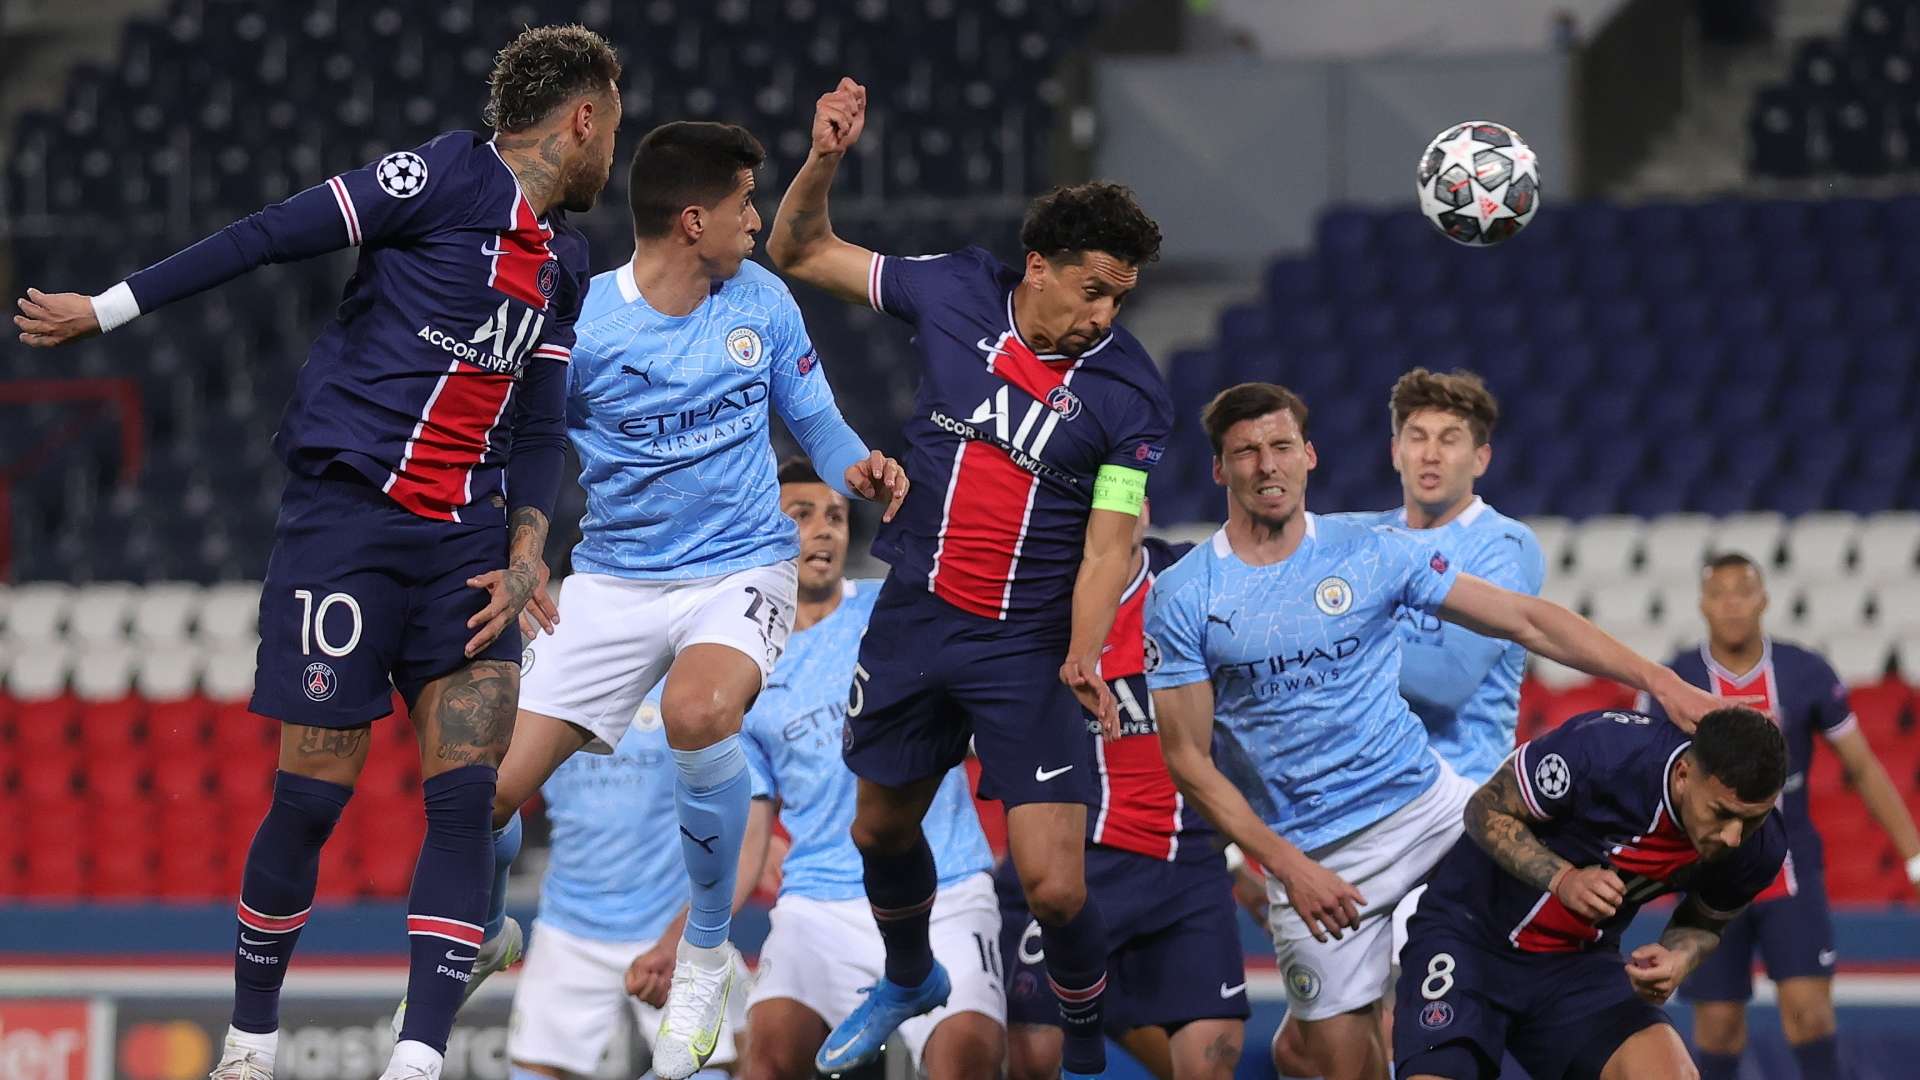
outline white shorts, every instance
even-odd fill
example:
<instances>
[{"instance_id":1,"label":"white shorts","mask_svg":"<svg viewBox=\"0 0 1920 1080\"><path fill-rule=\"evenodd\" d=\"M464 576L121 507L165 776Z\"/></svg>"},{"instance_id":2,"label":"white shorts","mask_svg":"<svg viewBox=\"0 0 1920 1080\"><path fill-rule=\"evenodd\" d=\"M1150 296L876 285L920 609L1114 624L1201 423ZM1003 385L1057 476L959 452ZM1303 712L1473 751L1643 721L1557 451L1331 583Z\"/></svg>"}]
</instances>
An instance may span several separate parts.
<instances>
[{"instance_id":1,"label":"white shorts","mask_svg":"<svg viewBox=\"0 0 1920 1080\"><path fill-rule=\"evenodd\" d=\"M582 1076L596 1074L623 1007L632 1008L640 1035L651 1049L664 1012L629 996L625 989L625 973L634 958L652 947L653 942L604 942L589 940L536 920L525 964L515 991L509 1025L509 1057L514 1061L553 1068ZM751 977L743 965L736 965L735 980L728 1003L729 1024L723 1032L711 1064L718 1066L736 1061L734 1030L745 1028L746 1004Z\"/></svg>"},{"instance_id":2,"label":"white shorts","mask_svg":"<svg viewBox=\"0 0 1920 1080\"><path fill-rule=\"evenodd\" d=\"M1289 1011L1302 1020L1320 1020L1359 1008L1390 994L1394 955L1393 914L1404 898L1416 888L1464 831L1464 806L1477 787L1442 761L1440 778L1426 791L1382 820L1309 855L1356 888L1366 899L1356 928L1344 931L1340 940L1316 941L1298 914L1292 909L1278 880L1268 878L1269 928L1286 987Z\"/></svg>"},{"instance_id":3,"label":"white shorts","mask_svg":"<svg viewBox=\"0 0 1920 1080\"><path fill-rule=\"evenodd\" d=\"M846 1018L861 1001L861 992L883 975L884 947L866 898L830 902L789 895L778 900L771 912L771 930L763 946L749 1008L761 1001L778 998L793 999L819 1015L831 1027ZM1000 914L991 876L984 872L936 893L929 933L934 955L946 967L953 984L948 1004L901 1024L899 1034L916 1063L933 1030L947 1017L963 1012L981 1013L1004 1027L1006 1010L999 964Z\"/></svg>"},{"instance_id":4,"label":"white shorts","mask_svg":"<svg viewBox=\"0 0 1920 1080\"><path fill-rule=\"evenodd\" d=\"M676 581L645 581L581 572L568 577L559 599L561 617L554 633L529 643L523 653L519 708L579 725L595 736L585 750L609 754L630 726L648 693L666 675L677 653L694 644L713 643L729 646L753 659L765 680L783 651L794 621L797 584L795 563L786 561L715 577Z\"/></svg>"}]
</instances>

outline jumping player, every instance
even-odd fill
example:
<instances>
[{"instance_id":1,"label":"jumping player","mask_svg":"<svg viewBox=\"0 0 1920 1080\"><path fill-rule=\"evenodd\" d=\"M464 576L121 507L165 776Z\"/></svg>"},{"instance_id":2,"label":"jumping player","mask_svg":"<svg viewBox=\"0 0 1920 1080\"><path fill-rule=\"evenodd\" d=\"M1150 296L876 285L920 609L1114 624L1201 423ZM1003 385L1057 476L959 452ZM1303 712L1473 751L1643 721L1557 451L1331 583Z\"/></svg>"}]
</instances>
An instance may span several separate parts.
<instances>
[{"instance_id":1,"label":"jumping player","mask_svg":"<svg viewBox=\"0 0 1920 1080\"><path fill-rule=\"evenodd\" d=\"M765 691L745 720L742 739L760 785L771 794L793 843L783 866L782 883L749 1002L750 1030L746 1075L751 1080L812 1080L814 1059L833 1025L851 1013L883 968L884 948L865 901L860 859L847 829L855 814L856 780L839 755L859 645L880 587L876 581L847 581L843 575L849 539L847 500L824 484L807 462L792 459L780 468L781 504L800 528L799 601L794 631ZM954 769L943 780L927 821L939 879L930 930L934 950L953 976L953 995L943 1007L901 1024L900 1036L917 1064L932 1080L993 1080L1004 1056L1004 994L995 943L1000 925L989 874L992 858L974 808L964 770ZM762 867L743 859L741 878L758 878Z\"/></svg>"},{"instance_id":2,"label":"jumping player","mask_svg":"<svg viewBox=\"0 0 1920 1080\"><path fill-rule=\"evenodd\" d=\"M357 246L362 252L341 304L311 349L274 442L291 473L262 593L254 711L283 722L274 799L248 854L240 895L234 1015L214 1078L270 1078L277 1044L279 990L314 894L320 853L366 760L368 725L388 713L394 688L404 695L421 744L427 831L409 901L410 1011L385 1077L437 1078L454 1012L473 978L492 857L485 824L514 717L520 645L513 623L546 579L541 554L564 453L562 399L587 270L586 244L565 214L591 208L609 175L620 111L618 59L598 35L574 26L528 29L498 54L485 113L494 137L457 130L334 178L254 214L95 296L29 292L15 320L27 345L53 345L98 333L261 266Z\"/></svg>"},{"instance_id":3,"label":"jumping player","mask_svg":"<svg viewBox=\"0 0 1920 1080\"><path fill-rule=\"evenodd\" d=\"M946 1001L950 978L930 950L928 923L939 874L920 822L972 738L982 765L980 793L1007 805L1010 852L1042 934L1050 978L1062 1000L1067 1074L1095 1074L1105 1068L1100 1013L1107 951L1099 911L1086 901L1083 858L1086 806L1098 796L1093 758L1080 717L1083 703L1112 731L1118 714L1096 665L1131 570L1132 534L1150 466L1159 459L1172 412L1163 380L1142 346L1113 322L1142 265L1157 258L1160 231L1124 188L1100 182L1056 190L1032 202L1022 227L1025 261L1016 271L978 247L921 259L881 255L838 238L827 219L828 195L836 168L864 127L865 89L845 78L816 104L811 153L785 194L768 248L778 267L791 276L914 324L923 368L914 414L907 424L908 468L918 492L876 540L874 552L892 565L862 644L844 757L861 780L853 836L862 854L868 896L888 949L884 978L823 1046L816 1065L832 1074L876 1058L895 1026Z\"/></svg>"},{"instance_id":4,"label":"jumping player","mask_svg":"<svg viewBox=\"0 0 1920 1080\"><path fill-rule=\"evenodd\" d=\"M1823 877L1823 843L1809 815L1807 780L1816 732L1838 757L1852 786L1906 861L1910 879L1920 886L1920 836L1901 796L1874 753L1851 710L1845 688L1829 664L1814 652L1769 637L1762 624L1768 598L1759 566L1744 555L1729 553L1713 558L1702 572L1700 608L1708 626L1708 639L1697 648L1680 653L1670 663L1683 678L1771 717L1785 734L1789 765L1781 809L1790 848L1781 877L1726 927L1720 946L1680 989L1693 1006L1695 1040L1703 1080L1733 1080L1746 1042L1745 1005L1751 996L1753 955L1757 949L1777 986L1782 1028L1804 1078L1824 1080L1841 1076L1832 991L1835 949Z\"/></svg>"},{"instance_id":5,"label":"jumping player","mask_svg":"<svg viewBox=\"0 0 1920 1080\"><path fill-rule=\"evenodd\" d=\"M641 1037L652 1047L666 997L689 892L678 842L673 777L656 686L611 755L578 755L560 766L540 789L551 830L551 849L526 961L514 995L508 1045L512 1080L583 1077L595 1074L622 1011L632 1009ZM737 1037L745 1028L745 1003L735 994L716 1050L701 1080L718 1080L735 1067ZM757 861L751 845L767 840L771 808L763 799L753 802L744 860ZM751 892L753 878L743 876L736 885L735 910Z\"/></svg>"},{"instance_id":6,"label":"jumping player","mask_svg":"<svg viewBox=\"0 0 1920 1080\"><path fill-rule=\"evenodd\" d=\"M1544 579L1545 561L1530 527L1495 510L1476 494L1476 481L1485 474L1492 457L1491 435L1499 419L1498 402L1477 375L1463 370L1441 375L1418 367L1397 380L1390 395L1391 455L1404 492L1401 509L1352 516L1358 520L1412 531L1465 572L1515 592L1538 596ZM1409 606L1395 613L1402 650L1400 693L1425 726L1431 747L1463 777L1478 784L1492 774L1513 748L1527 650L1518 644L1474 633ZM1273 1051L1281 1077L1301 1076L1308 1071L1296 1024L1288 1021L1276 1035ZM1416 888L1394 913L1394 950L1405 941L1405 923L1422 889Z\"/></svg>"},{"instance_id":7,"label":"jumping player","mask_svg":"<svg viewBox=\"0 0 1920 1080\"><path fill-rule=\"evenodd\" d=\"M1307 406L1282 386L1249 382L1221 392L1201 416L1214 450L1214 480L1228 489L1228 524L1159 578L1148 600L1149 672L1167 763L1182 793L1245 853L1272 873L1270 922L1289 997L1313 1065L1329 1080L1384 1080L1388 1069L1375 1011L1391 965L1390 912L1461 834L1462 809L1473 787L1428 747L1425 730L1401 696L1397 611L1406 606L1513 641L1580 670L1648 690L1686 721L1711 710L1715 700L1617 642L1571 611L1467 575L1415 533L1316 516L1305 510L1305 486L1318 458L1306 435ZM1213 761L1216 712L1236 768L1261 777L1259 812Z\"/></svg>"},{"instance_id":8,"label":"jumping player","mask_svg":"<svg viewBox=\"0 0 1920 1080\"><path fill-rule=\"evenodd\" d=\"M1088 892L1108 922L1110 948L1105 1028L1151 1066L1176 1079L1231 1076L1238 1058L1249 1008L1232 888L1217 833L1182 799L1166 769L1145 674L1143 627L1147 597L1155 578L1193 546L1144 537L1149 514L1143 505L1138 527L1135 572L1121 603L1099 669L1113 691L1121 717L1121 737L1104 744L1097 717L1084 716L1099 768L1100 802L1088 820ZM1008 975L1009 1075L1013 1080L1046 1080L1060 1073L1062 1046L1058 1003L1046 982L1040 924L1032 919L1010 860L994 875L1001 906L1001 954Z\"/></svg>"},{"instance_id":9,"label":"jumping player","mask_svg":"<svg viewBox=\"0 0 1920 1080\"><path fill-rule=\"evenodd\" d=\"M654 1046L654 1069L665 1080L689 1077L716 1051L738 961L728 938L735 876L751 798L751 777L738 736L741 720L785 645L795 607L795 525L781 513L768 425L774 410L839 492L887 501L889 517L906 493L900 465L869 449L841 418L821 364L786 285L749 259L761 223L751 199L764 150L749 132L731 124L679 122L659 126L642 139L631 164L630 193L636 248L632 261L591 279L568 397L569 429L582 462L588 507L554 639L532 651L517 724L492 810L502 871L519 844L516 812L559 763L581 749L604 753L617 745L645 694L665 677L660 710L676 773L679 834L693 895L668 1002ZM518 930L503 918L504 872L496 876L487 938L511 948Z\"/></svg>"},{"instance_id":10,"label":"jumping player","mask_svg":"<svg viewBox=\"0 0 1920 1080\"><path fill-rule=\"evenodd\" d=\"M1788 841L1774 805L1786 776L1787 750L1779 729L1753 710L1730 706L1706 714L1691 737L1668 722L1633 712L1590 712L1523 746L1469 800L1466 833L1441 860L1411 923L1396 989L1396 1075L1411 1080L1494 1080L1507 1051L1534 1077L1595 1077L1599 1080L1680 1080L1696 1076L1684 1045L1660 1007L1717 942L1723 928L1780 872ZM1618 937L1644 903L1671 892L1685 893L1658 942L1640 946L1623 964Z\"/></svg>"}]
</instances>

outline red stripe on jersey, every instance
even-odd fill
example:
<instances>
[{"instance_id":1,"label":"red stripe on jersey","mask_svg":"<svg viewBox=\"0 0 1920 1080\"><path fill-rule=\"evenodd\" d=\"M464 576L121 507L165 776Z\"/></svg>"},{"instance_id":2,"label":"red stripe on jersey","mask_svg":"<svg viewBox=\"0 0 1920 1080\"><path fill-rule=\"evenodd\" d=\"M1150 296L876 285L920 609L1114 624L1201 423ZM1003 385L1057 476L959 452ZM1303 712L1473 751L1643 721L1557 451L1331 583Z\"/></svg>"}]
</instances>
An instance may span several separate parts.
<instances>
[{"instance_id":1,"label":"red stripe on jersey","mask_svg":"<svg viewBox=\"0 0 1920 1080\"><path fill-rule=\"evenodd\" d=\"M988 357L988 367L993 373L1023 390L1039 402L1055 407L1050 393L1066 384L1063 376L1077 364L1072 358L1062 358L1051 362L1042 360L1011 331L1003 334L994 351Z\"/></svg>"},{"instance_id":2,"label":"red stripe on jersey","mask_svg":"<svg viewBox=\"0 0 1920 1080\"><path fill-rule=\"evenodd\" d=\"M490 436L505 408L515 382L511 375L486 371L454 361L440 378L406 446L401 463L390 476L384 490L397 504L422 517L459 521L457 510L469 502L471 474L487 453Z\"/></svg>"},{"instance_id":3,"label":"red stripe on jersey","mask_svg":"<svg viewBox=\"0 0 1920 1080\"><path fill-rule=\"evenodd\" d=\"M1534 953L1574 952L1601 938L1601 930L1574 913L1551 894L1543 893L1540 900L1521 923L1509 935L1509 941L1522 951Z\"/></svg>"},{"instance_id":4,"label":"red stripe on jersey","mask_svg":"<svg viewBox=\"0 0 1920 1080\"><path fill-rule=\"evenodd\" d=\"M538 221L530 204L517 189L509 228L496 234L488 286L541 310L547 307L548 299L539 286L541 271L554 258L547 244L555 234Z\"/></svg>"},{"instance_id":5,"label":"red stripe on jersey","mask_svg":"<svg viewBox=\"0 0 1920 1080\"><path fill-rule=\"evenodd\" d=\"M1108 680L1144 673L1145 665L1143 642L1144 630L1144 614L1150 578L1144 559L1140 570L1121 598L1112 626L1096 668L1097 674Z\"/></svg>"},{"instance_id":6,"label":"red stripe on jersey","mask_svg":"<svg viewBox=\"0 0 1920 1080\"><path fill-rule=\"evenodd\" d=\"M1663 807L1657 814L1655 827L1651 832L1614 848L1609 858L1610 865L1623 876L1632 874L1663 882L1667 881L1679 870L1699 860L1699 854L1685 833L1668 818Z\"/></svg>"},{"instance_id":7,"label":"red stripe on jersey","mask_svg":"<svg viewBox=\"0 0 1920 1080\"><path fill-rule=\"evenodd\" d=\"M950 482L940 536L928 582L931 592L962 610L988 618L1001 619L1038 478L1015 464L1005 452L987 443L969 440L961 442Z\"/></svg>"},{"instance_id":8,"label":"red stripe on jersey","mask_svg":"<svg viewBox=\"0 0 1920 1080\"><path fill-rule=\"evenodd\" d=\"M1129 735L1111 743L1098 742L1102 780L1102 801L1093 836L1093 842L1160 860L1175 858L1180 824L1181 799L1165 765L1158 734Z\"/></svg>"},{"instance_id":9,"label":"red stripe on jersey","mask_svg":"<svg viewBox=\"0 0 1920 1080\"><path fill-rule=\"evenodd\" d=\"M1710 692L1727 700L1728 704L1748 707L1778 721L1776 708L1777 698L1773 669L1770 662L1763 662L1745 677L1737 679L1728 676L1725 672L1709 669Z\"/></svg>"}]
</instances>

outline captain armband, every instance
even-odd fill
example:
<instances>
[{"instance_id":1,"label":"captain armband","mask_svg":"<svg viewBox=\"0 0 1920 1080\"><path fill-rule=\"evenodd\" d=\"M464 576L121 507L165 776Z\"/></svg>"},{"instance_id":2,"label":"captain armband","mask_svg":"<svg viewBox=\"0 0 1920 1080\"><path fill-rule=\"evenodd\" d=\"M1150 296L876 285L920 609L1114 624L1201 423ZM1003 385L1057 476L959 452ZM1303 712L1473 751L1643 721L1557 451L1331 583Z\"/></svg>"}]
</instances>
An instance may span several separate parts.
<instances>
[{"instance_id":1,"label":"captain armband","mask_svg":"<svg viewBox=\"0 0 1920 1080\"><path fill-rule=\"evenodd\" d=\"M1114 511L1138 517L1141 512L1145 498L1148 474L1144 471L1123 466L1104 464L1098 469L1093 486L1092 509Z\"/></svg>"}]
</instances>

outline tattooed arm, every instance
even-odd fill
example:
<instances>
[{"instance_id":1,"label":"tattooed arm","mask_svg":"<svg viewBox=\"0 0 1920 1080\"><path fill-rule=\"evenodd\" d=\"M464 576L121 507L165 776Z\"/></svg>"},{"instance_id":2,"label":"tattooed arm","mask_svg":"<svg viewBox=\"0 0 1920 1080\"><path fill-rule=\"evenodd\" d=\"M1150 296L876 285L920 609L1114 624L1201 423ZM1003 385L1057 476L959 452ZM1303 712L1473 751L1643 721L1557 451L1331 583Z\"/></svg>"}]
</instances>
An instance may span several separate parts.
<instances>
[{"instance_id":1,"label":"tattooed arm","mask_svg":"<svg viewBox=\"0 0 1920 1080\"><path fill-rule=\"evenodd\" d=\"M1725 926L1737 913L1722 913L1711 910L1690 895L1679 904L1658 942L1640 946L1629 958L1627 971L1630 981L1639 995L1657 1004L1663 1004L1718 944Z\"/></svg>"},{"instance_id":2,"label":"tattooed arm","mask_svg":"<svg viewBox=\"0 0 1920 1080\"><path fill-rule=\"evenodd\" d=\"M478 628L465 650L467 657L477 656L526 610L531 610L535 619L549 631L557 610L545 590L550 573L542 557L549 527L546 514L531 506L521 506L511 512L508 566L503 570L491 571L468 580L468 586L484 589L489 593L489 603L468 621L468 628ZM522 619L522 630L532 633Z\"/></svg>"},{"instance_id":3,"label":"tattooed arm","mask_svg":"<svg viewBox=\"0 0 1920 1080\"><path fill-rule=\"evenodd\" d=\"M1465 813L1466 832L1503 870L1526 884L1553 894L1574 914L1593 921L1612 916L1624 898L1624 886L1612 870L1603 866L1577 868L1542 843L1529 824L1537 819L1527 807L1511 764L1505 764L1470 798Z\"/></svg>"}]
</instances>

